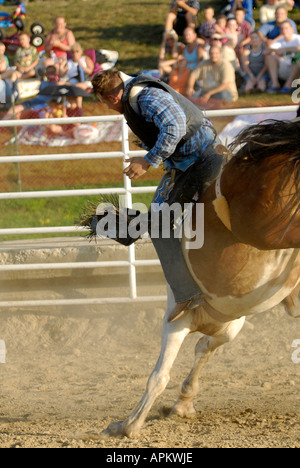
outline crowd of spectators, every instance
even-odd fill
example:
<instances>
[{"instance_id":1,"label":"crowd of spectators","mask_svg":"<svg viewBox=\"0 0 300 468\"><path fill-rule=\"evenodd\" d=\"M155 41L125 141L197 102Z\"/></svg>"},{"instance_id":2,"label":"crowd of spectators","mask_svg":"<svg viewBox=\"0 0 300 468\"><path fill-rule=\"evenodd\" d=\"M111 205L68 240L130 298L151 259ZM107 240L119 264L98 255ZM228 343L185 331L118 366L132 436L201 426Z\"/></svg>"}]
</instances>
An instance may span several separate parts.
<instances>
[{"instance_id":1,"label":"crowd of spectators","mask_svg":"<svg viewBox=\"0 0 300 468\"><path fill-rule=\"evenodd\" d=\"M45 78L47 67L51 66L55 69L54 73L57 77L57 82L62 80L75 84L82 82L86 75L90 75L93 71L93 65L90 58L84 56L80 45L76 43L73 32L67 28L66 20L62 17L57 17L54 22L54 28L46 37L44 51L40 54L35 46L31 45L31 39L29 34L25 32L21 32L19 36L19 47L16 52L11 64L5 54L5 47L3 43L0 44L0 79L4 79L8 78L13 82L17 80L24 80L34 78ZM76 71L77 82L72 81L75 67ZM80 51L80 56L78 57L78 51ZM73 66L76 61L77 65Z\"/></svg>"},{"instance_id":2,"label":"crowd of spectators","mask_svg":"<svg viewBox=\"0 0 300 468\"><path fill-rule=\"evenodd\" d=\"M6 91L6 97L2 102L11 103L10 95L14 93L17 97L19 84L31 80L40 82L37 96L12 106L10 106L4 118L22 118L22 113L31 110L34 117L57 116L82 115L82 97L78 95L75 99L71 96L63 100L59 96L43 94L43 90L48 86L66 85L78 87L83 90L91 89L91 79L97 68L93 54L83 50L81 46L76 40L72 31L68 28L64 17L59 16L54 19L54 28L46 37L44 50L40 53L35 46L31 45L31 36L25 32L21 32L19 36L19 47L16 51L13 59L9 62L4 44L0 42L0 82L5 83ZM49 127L49 131L58 134L63 130L58 126L54 125ZM73 111L75 106L78 111Z\"/></svg>"},{"instance_id":3,"label":"crowd of spectators","mask_svg":"<svg viewBox=\"0 0 300 468\"><path fill-rule=\"evenodd\" d=\"M293 81L300 77L300 39L295 22L289 18L289 11L295 7L295 0L268 0L259 10L259 24L255 25L253 17L253 3L257 0L231 0L218 15L212 6L208 5L204 10L204 20L199 22L200 1L196 0L173 0L166 18L164 31L158 57L158 73L161 78L182 94L191 98L199 98L205 105L209 100L235 102L241 93L265 92L274 93L291 93ZM15 91L14 84L34 78L40 80L39 95L16 106L14 114L11 108L6 115L8 119L14 115L18 118L22 112L31 109L39 111L45 108L52 98L42 94L43 89L50 84L57 85L71 85L86 91L91 85L91 79L97 68L94 55L84 51L69 28L64 17L59 16L54 19L53 29L46 37L44 50L41 55L30 42L30 37L25 31L20 34L20 46L15 55L14 60L10 64L5 52L5 45L0 42L0 83L12 83L11 92ZM77 108L82 108L82 98L77 97Z\"/></svg>"},{"instance_id":4,"label":"crowd of spectators","mask_svg":"<svg viewBox=\"0 0 300 468\"><path fill-rule=\"evenodd\" d=\"M173 0L165 25L164 42L173 42L172 57L159 56L159 70L161 78L181 93L192 98L199 98L204 105L210 100L235 102L242 93L266 92L271 93L292 93L293 80L300 78L300 39L295 22L288 15L295 5L294 0L268 0L259 10L259 24L255 24L253 17L253 0L232 0L217 16L213 7L209 5L204 8L204 21L198 23L199 2L192 0Z\"/></svg>"}]
</instances>

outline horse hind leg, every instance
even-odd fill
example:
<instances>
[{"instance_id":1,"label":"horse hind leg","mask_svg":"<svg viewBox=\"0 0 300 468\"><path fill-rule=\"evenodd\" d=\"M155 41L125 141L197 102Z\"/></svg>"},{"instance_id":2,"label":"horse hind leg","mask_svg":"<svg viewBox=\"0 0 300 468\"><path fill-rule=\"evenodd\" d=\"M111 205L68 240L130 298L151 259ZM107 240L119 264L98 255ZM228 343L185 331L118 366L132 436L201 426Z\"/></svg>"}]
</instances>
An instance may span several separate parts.
<instances>
[{"instance_id":1,"label":"horse hind leg","mask_svg":"<svg viewBox=\"0 0 300 468\"><path fill-rule=\"evenodd\" d=\"M220 329L212 336L205 335L201 337L196 346L195 351L195 358L193 367L189 375L182 385L181 392L179 398L173 407L171 413L183 417L190 418L194 416L196 412L194 406L194 398L198 392L199 388L199 376L200 372L207 362L214 354L218 347L233 340L238 334L244 325L245 317L241 317L241 318L228 323L229 324L220 324Z\"/></svg>"},{"instance_id":2,"label":"horse hind leg","mask_svg":"<svg viewBox=\"0 0 300 468\"><path fill-rule=\"evenodd\" d=\"M283 304L285 307L286 312L291 316L295 318L300 318L300 284L288 297L284 299Z\"/></svg>"},{"instance_id":3,"label":"horse hind leg","mask_svg":"<svg viewBox=\"0 0 300 468\"><path fill-rule=\"evenodd\" d=\"M187 316L183 317L179 320L170 324L167 319L169 314L170 307L168 307L163 323L161 352L156 365L148 380L145 393L139 403L127 419L120 421L111 423L105 431L103 431L102 436L126 436L130 438L135 437L139 434L141 428L156 398L163 392L169 382L171 369L181 346L185 338L190 333L192 317ZM174 307L174 300L170 306Z\"/></svg>"}]
</instances>

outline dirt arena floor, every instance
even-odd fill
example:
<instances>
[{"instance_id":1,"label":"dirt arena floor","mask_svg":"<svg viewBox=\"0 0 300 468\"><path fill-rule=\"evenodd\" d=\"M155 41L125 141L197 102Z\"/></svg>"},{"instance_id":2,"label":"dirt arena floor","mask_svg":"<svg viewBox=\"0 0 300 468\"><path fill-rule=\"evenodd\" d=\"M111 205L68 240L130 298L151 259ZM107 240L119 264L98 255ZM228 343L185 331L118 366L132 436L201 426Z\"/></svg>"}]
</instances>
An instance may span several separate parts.
<instances>
[{"instance_id":1,"label":"dirt arena floor","mask_svg":"<svg viewBox=\"0 0 300 468\"><path fill-rule=\"evenodd\" d=\"M300 396L299 391L300 364L294 363L291 356L300 357L300 352L291 346L295 340L300 339L300 321L287 317L281 307L250 319L234 342L221 348L204 370L201 379L201 389L196 402L197 415L194 419L188 420L166 416L177 396L181 384L190 370L193 360L193 350L199 334L188 336L175 363L167 388L154 405L139 438L131 439L124 438L96 439L91 434L99 434L110 422L126 418L142 396L149 375L159 355L161 326L164 308L144 304L140 306L94 306L81 308L48 310L8 310L0 314L0 338L5 340L7 349L7 364L0 364L0 447L43 448L95 448L148 448L277 447L300 447Z\"/></svg>"}]
</instances>

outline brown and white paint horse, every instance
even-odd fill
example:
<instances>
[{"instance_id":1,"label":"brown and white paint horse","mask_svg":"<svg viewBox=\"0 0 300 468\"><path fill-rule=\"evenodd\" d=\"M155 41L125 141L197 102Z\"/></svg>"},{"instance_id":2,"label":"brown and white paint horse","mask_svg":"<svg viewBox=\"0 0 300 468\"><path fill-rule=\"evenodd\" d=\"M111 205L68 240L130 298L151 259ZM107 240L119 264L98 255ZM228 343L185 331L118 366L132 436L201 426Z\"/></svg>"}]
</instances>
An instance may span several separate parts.
<instances>
[{"instance_id":1,"label":"brown and white paint horse","mask_svg":"<svg viewBox=\"0 0 300 468\"><path fill-rule=\"evenodd\" d=\"M272 121L262 125L251 127L239 136L236 143L240 148L225 166L219 180L222 193L229 206L230 220L226 227L217 215L213 203L216 197L215 184L208 188L200 201L205 204L205 241L202 249L186 251L186 240L182 242L186 260L192 274L207 297L204 305L188 311L176 321L168 321L169 315L174 306L174 296L168 289L168 304L163 323L161 352L155 368L149 378L146 390L139 404L125 421L111 423L102 435L124 435L130 437L137 436L155 400L165 389L170 377L170 371L183 341L188 334L199 331L203 334L196 346L194 366L182 386L181 393L172 410L177 415L188 418L195 412L193 400L197 393L199 372L218 347L233 340L242 329L246 316L266 311L281 303L285 305L287 312L295 317L300 315L300 169L300 141L299 122L284 122Z\"/></svg>"}]
</instances>

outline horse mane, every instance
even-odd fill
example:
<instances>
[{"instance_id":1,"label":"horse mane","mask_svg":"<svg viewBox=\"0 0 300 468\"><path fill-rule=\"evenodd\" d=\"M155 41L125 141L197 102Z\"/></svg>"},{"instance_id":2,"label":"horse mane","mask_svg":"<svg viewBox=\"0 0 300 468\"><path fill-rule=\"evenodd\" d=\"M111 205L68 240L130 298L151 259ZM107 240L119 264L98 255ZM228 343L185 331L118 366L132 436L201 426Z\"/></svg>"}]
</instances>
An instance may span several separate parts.
<instances>
[{"instance_id":1,"label":"horse mane","mask_svg":"<svg viewBox=\"0 0 300 468\"><path fill-rule=\"evenodd\" d=\"M255 163L260 161L265 158L273 157L279 155L287 155L289 161L294 161L299 163L300 159L300 127L299 122L271 120L267 120L258 124L252 125L242 130L229 147L236 162L244 162Z\"/></svg>"},{"instance_id":2,"label":"horse mane","mask_svg":"<svg viewBox=\"0 0 300 468\"><path fill-rule=\"evenodd\" d=\"M283 186L288 185L294 176L293 184L295 188L289 202L285 208L286 214L296 210L295 217L300 205L300 121L282 121L270 119L257 124L252 125L241 131L230 145L229 149L231 156L231 162L235 165L239 165L247 170L252 165L261 163L263 160L274 161L274 167L282 166L282 178L281 182Z\"/></svg>"}]
</instances>

